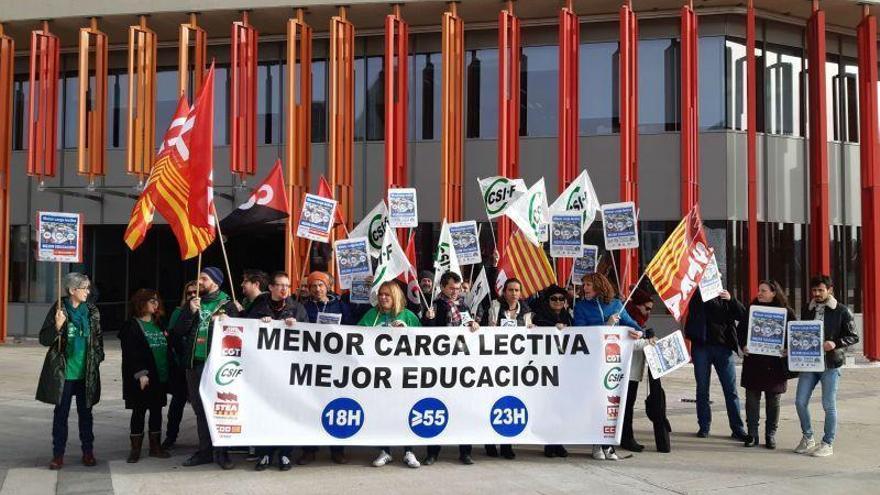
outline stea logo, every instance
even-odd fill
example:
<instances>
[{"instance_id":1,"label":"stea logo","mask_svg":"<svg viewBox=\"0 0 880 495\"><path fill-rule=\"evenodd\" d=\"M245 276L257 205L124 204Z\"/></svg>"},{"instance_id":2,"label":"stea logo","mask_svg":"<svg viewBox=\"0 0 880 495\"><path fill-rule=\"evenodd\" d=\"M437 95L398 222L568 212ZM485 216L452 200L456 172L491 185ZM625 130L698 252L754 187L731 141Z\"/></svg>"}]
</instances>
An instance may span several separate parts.
<instances>
[{"instance_id":1,"label":"stea logo","mask_svg":"<svg viewBox=\"0 0 880 495\"><path fill-rule=\"evenodd\" d=\"M605 335L604 340L605 340L604 351L606 363L621 363L621 352L619 342L619 337L616 335Z\"/></svg>"},{"instance_id":2,"label":"stea logo","mask_svg":"<svg viewBox=\"0 0 880 495\"><path fill-rule=\"evenodd\" d=\"M603 428L603 436L607 438L612 438L616 436L616 425L604 425Z\"/></svg>"},{"instance_id":3,"label":"stea logo","mask_svg":"<svg viewBox=\"0 0 880 495\"><path fill-rule=\"evenodd\" d=\"M214 402L214 416L219 419L237 419L238 416L239 406L237 395L232 393L218 392L217 395L218 400Z\"/></svg>"},{"instance_id":4,"label":"stea logo","mask_svg":"<svg viewBox=\"0 0 880 495\"><path fill-rule=\"evenodd\" d=\"M241 335L243 334L243 328L239 326L224 326L223 330L222 347L222 355L226 357L241 357L242 345Z\"/></svg>"},{"instance_id":5,"label":"stea logo","mask_svg":"<svg viewBox=\"0 0 880 495\"><path fill-rule=\"evenodd\" d=\"M217 385L224 386L229 385L243 373L243 369L242 369L239 361L235 360L230 360L223 364L218 370L215 375L215 382Z\"/></svg>"},{"instance_id":6,"label":"stea logo","mask_svg":"<svg viewBox=\"0 0 880 495\"><path fill-rule=\"evenodd\" d=\"M619 366L615 366L610 369L605 375L603 383L605 388L610 391L619 388L624 375L623 370Z\"/></svg>"},{"instance_id":7,"label":"stea logo","mask_svg":"<svg viewBox=\"0 0 880 495\"><path fill-rule=\"evenodd\" d=\"M241 425L233 425L219 424L215 426L217 431L221 436L228 437L234 434L240 434L242 429Z\"/></svg>"}]
</instances>

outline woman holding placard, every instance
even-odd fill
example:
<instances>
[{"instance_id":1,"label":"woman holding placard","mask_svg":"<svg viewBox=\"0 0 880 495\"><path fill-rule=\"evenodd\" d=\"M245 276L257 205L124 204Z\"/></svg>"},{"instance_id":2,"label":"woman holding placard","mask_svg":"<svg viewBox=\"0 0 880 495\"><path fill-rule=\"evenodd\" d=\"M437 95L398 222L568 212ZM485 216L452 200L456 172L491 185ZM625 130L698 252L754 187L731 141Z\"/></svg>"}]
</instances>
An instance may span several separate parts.
<instances>
[{"instance_id":1,"label":"woman holding placard","mask_svg":"<svg viewBox=\"0 0 880 495\"><path fill-rule=\"evenodd\" d=\"M418 327L422 325L416 315L406 308L406 299L401 288L393 280L382 283L378 289L377 304L363 316L357 325L369 327ZM391 447L381 447L378 456L372 463L374 467L382 467L392 461ZM410 446L404 446L404 461L410 468L417 468L421 465Z\"/></svg>"},{"instance_id":2,"label":"woman holding placard","mask_svg":"<svg viewBox=\"0 0 880 495\"><path fill-rule=\"evenodd\" d=\"M634 339L642 339L643 331L640 325L628 314L607 277L599 273L590 273L583 276L581 289L583 298L577 301L574 310L574 326L585 326L619 325L631 328L628 335ZM610 445L594 445L592 455L595 460L619 460L614 447Z\"/></svg>"},{"instance_id":3,"label":"woman holding placard","mask_svg":"<svg viewBox=\"0 0 880 495\"><path fill-rule=\"evenodd\" d=\"M786 357L750 354L746 345L748 334L748 320L739 321L737 336L744 355L741 379L741 386L746 389L746 411L747 435L744 443L745 447L754 447L759 445L760 402L762 391L765 396L766 408L765 431L765 448L776 449L775 433L777 429L779 416L781 395L786 392L789 375ZM796 319L793 311L789 308L787 298L781 285L776 280L764 280L759 283L757 297L750 303L750 308L755 305L782 308L787 309L787 322Z\"/></svg>"},{"instance_id":4,"label":"woman holding placard","mask_svg":"<svg viewBox=\"0 0 880 495\"><path fill-rule=\"evenodd\" d=\"M522 284L517 278L508 278L504 282L500 297L490 304L488 315L488 326L516 327L521 326L532 327L532 313L525 301L521 300ZM510 460L516 458L511 444L502 444L500 448L500 456ZM484 445L487 457L499 457L499 450L497 445Z\"/></svg>"}]
</instances>

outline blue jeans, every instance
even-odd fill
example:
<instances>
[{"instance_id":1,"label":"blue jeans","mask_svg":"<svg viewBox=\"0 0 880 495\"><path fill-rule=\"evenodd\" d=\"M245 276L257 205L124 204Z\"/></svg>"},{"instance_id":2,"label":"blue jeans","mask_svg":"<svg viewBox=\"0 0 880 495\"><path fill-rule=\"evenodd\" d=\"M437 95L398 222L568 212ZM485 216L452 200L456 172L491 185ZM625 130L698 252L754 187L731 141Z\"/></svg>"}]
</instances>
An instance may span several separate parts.
<instances>
[{"instance_id":1,"label":"blue jeans","mask_svg":"<svg viewBox=\"0 0 880 495\"><path fill-rule=\"evenodd\" d=\"M833 443L836 433L837 422L836 399L839 381L841 374L839 367L832 369L827 369L823 372L800 372L797 387L795 404L797 412L801 425L802 432L805 437L812 437L813 433L809 408L809 403L814 389L821 381L822 393L822 405L825 413L823 442L829 444Z\"/></svg>"},{"instance_id":2,"label":"blue jeans","mask_svg":"<svg viewBox=\"0 0 880 495\"><path fill-rule=\"evenodd\" d=\"M734 353L728 347L717 345L693 345L692 350L692 357L696 386L696 405L699 430L709 432L711 423L710 391L711 368L714 366L723 390L729 424L732 433L745 433L742 419L740 415L740 404L736 388Z\"/></svg>"},{"instance_id":3,"label":"blue jeans","mask_svg":"<svg viewBox=\"0 0 880 495\"><path fill-rule=\"evenodd\" d=\"M93 418L91 408L86 406L86 393L84 380L67 380L64 384L61 400L54 408L52 436L53 436L53 457L60 457L64 455L68 436L68 419L73 396L76 395L76 402L81 449L84 454L92 452L94 439L93 428Z\"/></svg>"}]
</instances>

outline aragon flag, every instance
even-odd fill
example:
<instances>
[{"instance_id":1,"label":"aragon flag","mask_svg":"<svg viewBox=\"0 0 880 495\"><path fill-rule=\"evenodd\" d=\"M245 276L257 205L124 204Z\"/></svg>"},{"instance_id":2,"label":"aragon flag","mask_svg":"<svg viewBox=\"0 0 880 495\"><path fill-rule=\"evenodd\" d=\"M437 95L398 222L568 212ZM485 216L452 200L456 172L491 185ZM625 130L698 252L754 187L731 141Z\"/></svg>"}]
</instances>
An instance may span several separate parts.
<instances>
[{"instance_id":1,"label":"aragon flag","mask_svg":"<svg viewBox=\"0 0 880 495\"><path fill-rule=\"evenodd\" d=\"M264 181L254 191L250 198L223 219L220 224L222 233L228 235L242 232L259 225L287 218L289 214L288 203L283 179L282 166L279 158Z\"/></svg>"}]
</instances>

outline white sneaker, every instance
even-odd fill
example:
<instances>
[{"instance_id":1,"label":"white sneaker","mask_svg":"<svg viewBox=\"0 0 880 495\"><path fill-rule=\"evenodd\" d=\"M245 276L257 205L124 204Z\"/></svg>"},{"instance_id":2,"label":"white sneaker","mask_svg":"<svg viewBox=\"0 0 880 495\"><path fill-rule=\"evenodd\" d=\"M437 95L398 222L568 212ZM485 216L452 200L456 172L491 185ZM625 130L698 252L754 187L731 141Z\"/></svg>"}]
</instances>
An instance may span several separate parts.
<instances>
[{"instance_id":1,"label":"white sneaker","mask_svg":"<svg viewBox=\"0 0 880 495\"><path fill-rule=\"evenodd\" d=\"M796 448L795 448L794 452L798 454L807 454L816 447L816 443L813 437L809 437L803 436L800 442Z\"/></svg>"},{"instance_id":2,"label":"white sneaker","mask_svg":"<svg viewBox=\"0 0 880 495\"><path fill-rule=\"evenodd\" d=\"M391 455L383 450L373 462L372 465L375 467L381 467L392 461Z\"/></svg>"},{"instance_id":3,"label":"white sneaker","mask_svg":"<svg viewBox=\"0 0 880 495\"><path fill-rule=\"evenodd\" d=\"M404 461L410 468L419 468L421 465L412 451L405 452Z\"/></svg>"},{"instance_id":4,"label":"white sneaker","mask_svg":"<svg viewBox=\"0 0 880 495\"><path fill-rule=\"evenodd\" d=\"M605 453L601 445L594 445L592 449L592 455L593 459L598 460L605 460L606 458Z\"/></svg>"},{"instance_id":5,"label":"white sneaker","mask_svg":"<svg viewBox=\"0 0 880 495\"><path fill-rule=\"evenodd\" d=\"M616 461L620 459L617 455L613 446L609 446L601 448L604 450L605 459L608 460Z\"/></svg>"},{"instance_id":6,"label":"white sneaker","mask_svg":"<svg viewBox=\"0 0 880 495\"><path fill-rule=\"evenodd\" d=\"M822 441L821 445L810 452L810 455L814 457L825 457L833 455L833 446Z\"/></svg>"}]
</instances>

